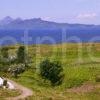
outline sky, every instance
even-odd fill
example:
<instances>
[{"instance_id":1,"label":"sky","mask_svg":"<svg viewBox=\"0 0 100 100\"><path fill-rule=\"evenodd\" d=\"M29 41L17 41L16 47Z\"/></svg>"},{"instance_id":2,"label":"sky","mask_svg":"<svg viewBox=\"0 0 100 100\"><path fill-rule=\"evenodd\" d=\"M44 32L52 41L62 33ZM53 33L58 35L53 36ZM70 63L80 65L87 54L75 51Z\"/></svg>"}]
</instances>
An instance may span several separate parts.
<instances>
[{"instance_id":1,"label":"sky","mask_svg":"<svg viewBox=\"0 0 100 100\"><path fill-rule=\"evenodd\" d=\"M92 24L100 24L100 0L0 0L0 19L4 18L6 16L10 16L14 18L20 17L24 19L37 18L41 18L45 20L58 22L71 23L75 23Z\"/></svg>"}]
</instances>

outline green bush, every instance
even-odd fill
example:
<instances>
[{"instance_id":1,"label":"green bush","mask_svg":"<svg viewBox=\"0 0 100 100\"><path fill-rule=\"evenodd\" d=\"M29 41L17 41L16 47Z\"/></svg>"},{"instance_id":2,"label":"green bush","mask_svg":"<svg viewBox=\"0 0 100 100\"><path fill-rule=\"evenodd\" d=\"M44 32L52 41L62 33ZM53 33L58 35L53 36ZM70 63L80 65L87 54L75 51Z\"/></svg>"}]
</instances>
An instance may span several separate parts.
<instances>
[{"instance_id":1,"label":"green bush","mask_svg":"<svg viewBox=\"0 0 100 100\"><path fill-rule=\"evenodd\" d=\"M26 57L26 50L24 46L20 46L18 49L17 54L17 59L18 63L25 63Z\"/></svg>"},{"instance_id":2,"label":"green bush","mask_svg":"<svg viewBox=\"0 0 100 100\"><path fill-rule=\"evenodd\" d=\"M40 74L43 79L46 79L50 81L52 86L60 85L62 82L64 77L63 70L63 69L60 63L58 62L51 62L48 60L46 60L40 63Z\"/></svg>"},{"instance_id":3,"label":"green bush","mask_svg":"<svg viewBox=\"0 0 100 100\"><path fill-rule=\"evenodd\" d=\"M10 50L6 47L2 47L1 50L1 55L3 59L4 60L8 59L9 55L8 51Z\"/></svg>"},{"instance_id":4,"label":"green bush","mask_svg":"<svg viewBox=\"0 0 100 100\"><path fill-rule=\"evenodd\" d=\"M18 64L20 65L16 65L15 68L11 68L10 72L11 72L14 77L17 78L19 74L23 73L26 69L24 64Z\"/></svg>"}]
</instances>

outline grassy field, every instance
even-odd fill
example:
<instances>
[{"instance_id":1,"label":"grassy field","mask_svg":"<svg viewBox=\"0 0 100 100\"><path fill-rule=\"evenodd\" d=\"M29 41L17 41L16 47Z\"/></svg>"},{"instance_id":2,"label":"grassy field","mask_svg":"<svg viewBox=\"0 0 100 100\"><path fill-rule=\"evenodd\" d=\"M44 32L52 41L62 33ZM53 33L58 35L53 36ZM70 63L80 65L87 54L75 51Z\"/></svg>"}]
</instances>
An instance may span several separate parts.
<instances>
[{"instance_id":1,"label":"grassy field","mask_svg":"<svg viewBox=\"0 0 100 100\"><path fill-rule=\"evenodd\" d=\"M86 68L86 65L79 66L75 67L70 67L72 68L69 67L65 68L65 79L62 85L54 88L55 87L52 87L46 83L43 82L38 75L33 72L35 71L28 71L22 74L21 74L19 79L15 80L16 81L27 87L28 87L34 91L34 96L29 98L29 100L50 100L48 99L53 100L67 100L65 99L70 100L99 100L100 94L100 88L97 88L91 91L92 92L84 93L77 93L79 94L71 93L67 93L67 89L74 87L76 87L81 86L84 82L88 81L95 85L96 84L100 84L96 82L95 81L95 76L99 74L100 74L100 68L98 64L95 64L93 65L97 67L91 67L91 65L88 65Z\"/></svg>"},{"instance_id":2,"label":"grassy field","mask_svg":"<svg viewBox=\"0 0 100 100\"><path fill-rule=\"evenodd\" d=\"M100 83L98 82L96 82L96 77L100 75L100 60L99 62L100 54L100 45L99 43L91 44L72 44L68 43L70 44L54 45L38 45L28 46L29 58L30 56L31 62L31 69L20 75L18 79L14 79L14 80L23 85L33 90L34 94L32 97L27 98L27 100L99 100L100 96L100 88L97 87L90 91L85 93L80 93L82 92L77 93L71 92L67 92L68 89L81 86L82 85L87 82L89 82L95 86L98 84L100 85ZM43 59L47 58L51 60L52 61L59 61L61 62L64 69L65 77L62 85L55 87L51 87L48 81L46 81L44 82L38 74L39 68L39 64ZM9 51L11 54L15 52L17 47L16 46L10 49L12 50Z\"/></svg>"},{"instance_id":3,"label":"grassy field","mask_svg":"<svg viewBox=\"0 0 100 100\"><path fill-rule=\"evenodd\" d=\"M98 85L100 85L100 82L96 82L96 77L99 76L100 76L100 45L99 43L91 44L93 43L77 44L67 43L69 44L48 45L34 45L28 46L28 51L30 62L31 68L20 75L18 79L12 79L19 83L33 90L33 94L34 93L32 97L29 97L25 100L99 100L100 96L100 87L96 87ZM39 76L39 66L40 62L47 58L50 59L52 61L60 61L62 64L64 71L65 77L62 85L56 87L52 87L48 81L43 82L45 81ZM89 82L88 87L83 87L84 89L90 87L91 83L94 87L95 86L91 91L87 91L86 93L82 92L74 93L73 91L69 92L67 90L75 88L80 87L86 83ZM16 52L19 45L15 46L9 46L9 54L11 55L15 55L16 57ZM81 91L82 91L81 87L80 90ZM6 76L6 74L3 75Z\"/></svg>"}]
</instances>

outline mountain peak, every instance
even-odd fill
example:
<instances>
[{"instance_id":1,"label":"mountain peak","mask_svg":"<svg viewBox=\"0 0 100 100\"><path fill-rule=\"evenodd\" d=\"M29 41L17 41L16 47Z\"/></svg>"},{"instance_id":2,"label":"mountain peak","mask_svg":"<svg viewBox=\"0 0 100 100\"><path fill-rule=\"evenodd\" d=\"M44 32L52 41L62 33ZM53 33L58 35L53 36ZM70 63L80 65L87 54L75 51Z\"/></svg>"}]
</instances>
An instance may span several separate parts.
<instances>
[{"instance_id":1,"label":"mountain peak","mask_svg":"<svg viewBox=\"0 0 100 100\"><path fill-rule=\"evenodd\" d=\"M6 21L12 21L14 19L9 16L6 16L6 18L5 16L3 20Z\"/></svg>"},{"instance_id":2,"label":"mountain peak","mask_svg":"<svg viewBox=\"0 0 100 100\"><path fill-rule=\"evenodd\" d=\"M20 22L24 20L20 18L20 17L18 18L17 18L13 21L16 22Z\"/></svg>"},{"instance_id":3,"label":"mountain peak","mask_svg":"<svg viewBox=\"0 0 100 100\"><path fill-rule=\"evenodd\" d=\"M42 19L40 18L34 18L29 20L38 21L42 21Z\"/></svg>"},{"instance_id":4,"label":"mountain peak","mask_svg":"<svg viewBox=\"0 0 100 100\"><path fill-rule=\"evenodd\" d=\"M4 19L0 20L0 25L6 25L12 22L14 19L9 16L5 16L7 17L4 17Z\"/></svg>"}]
</instances>

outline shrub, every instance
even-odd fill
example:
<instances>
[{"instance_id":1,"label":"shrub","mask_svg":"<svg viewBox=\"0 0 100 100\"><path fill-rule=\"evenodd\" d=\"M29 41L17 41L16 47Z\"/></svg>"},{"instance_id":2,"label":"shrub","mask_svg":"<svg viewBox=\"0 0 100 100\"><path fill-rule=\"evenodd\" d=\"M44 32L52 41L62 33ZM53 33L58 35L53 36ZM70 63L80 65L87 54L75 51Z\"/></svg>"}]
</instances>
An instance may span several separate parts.
<instances>
[{"instance_id":1,"label":"shrub","mask_svg":"<svg viewBox=\"0 0 100 100\"><path fill-rule=\"evenodd\" d=\"M13 74L12 75L16 78L18 78L18 75L24 72L26 69L24 64L18 64L20 65L16 65L12 68L10 68L9 72Z\"/></svg>"},{"instance_id":2,"label":"shrub","mask_svg":"<svg viewBox=\"0 0 100 100\"><path fill-rule=\"evenodd\" d=\"M8 50L10 50L6 47L2 47L1 50L1 52L3 60L8 59L9 55Z\"/></svg>"},{"instance_id":3,"label":"shrub","mask_svg":"<svg viewBox=\"0 0 100 100\"><path fill-rule=\"evenodd\" d=\"M62 82L64 77L63 70L63 69L60 63L58 62L51 62L48 60L46 60L40 63L40 74L43 79L46 79L50 81L52 86L60 85Z\"/></svg>"},{"instance_id":4,"label":"shrub","mask_svg":"<svg viewBox=\"0 0 100 100\"><path fill-rule=\"evenodd\" d=\"M25 63L26 57L26 50L24 46L20 46L18 49L17 54L17 59L18 63Z\"/></svg>"}]
</instances>

